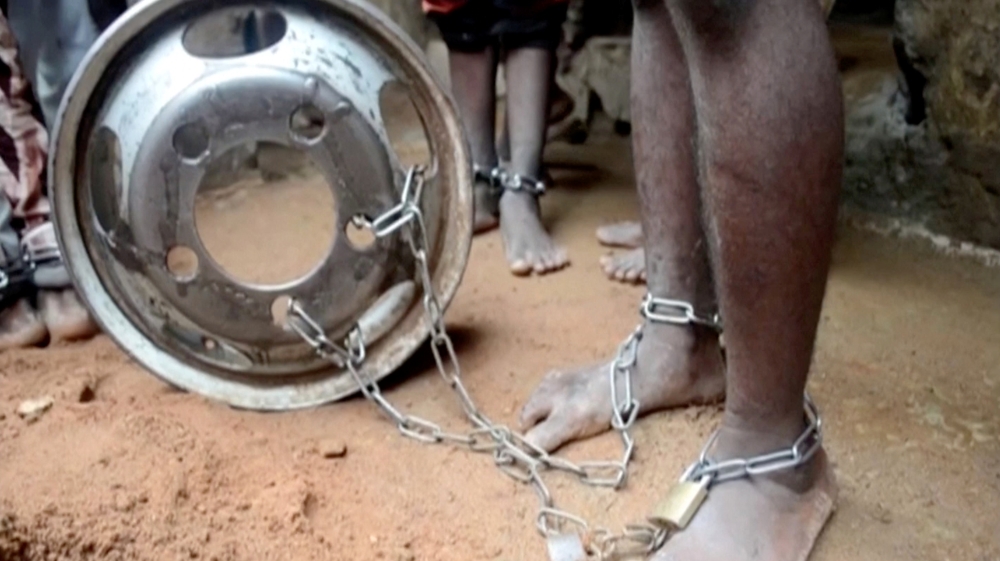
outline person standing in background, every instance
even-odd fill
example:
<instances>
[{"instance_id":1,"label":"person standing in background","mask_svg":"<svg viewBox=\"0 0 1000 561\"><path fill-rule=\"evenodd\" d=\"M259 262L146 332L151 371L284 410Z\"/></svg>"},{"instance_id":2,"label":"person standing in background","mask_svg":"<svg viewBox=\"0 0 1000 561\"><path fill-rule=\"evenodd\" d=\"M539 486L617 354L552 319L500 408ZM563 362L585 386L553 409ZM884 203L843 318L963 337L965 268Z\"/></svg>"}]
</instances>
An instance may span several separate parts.
<instances>
[{"instance_id":1,"label":"person standing in background","mask_svg":"<svg viewBox=\"0 0 1000 561\"><path fill-rule=\"evenodd\" d=\"M424 0L423 7L429 18L436 23L448 48L452 89L469 139L476 172L476 203L474 227L477 232L485 231L499 224L510 269L516 275L544 274L561 269L570 263L565 250L555 243L542 223L538 198L544 191L544 183L540 180L549 106L549 97L555 63L555 52L562 39L562 25L566 15L567 0ZM510 162L507 170L498 166L496 130L496 71L502 58L506 72L507 96L506 115L510 149Z\"/></svg>"}]
</instances>

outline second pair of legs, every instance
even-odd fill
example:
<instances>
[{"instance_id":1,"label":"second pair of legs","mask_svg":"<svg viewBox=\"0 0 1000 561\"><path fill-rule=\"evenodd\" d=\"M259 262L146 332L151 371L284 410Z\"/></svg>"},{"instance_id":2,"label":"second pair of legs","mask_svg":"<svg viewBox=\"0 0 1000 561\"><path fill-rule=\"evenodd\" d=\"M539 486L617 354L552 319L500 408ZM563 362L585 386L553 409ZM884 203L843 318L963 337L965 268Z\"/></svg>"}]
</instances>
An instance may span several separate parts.
<instances>
[{"instance_id":1,"label":"second pair of legs","mask_svg":"<svg viewBox=\"0 0 1000 561\"><path fill-rule=\"evenodd\" d=\"M550 86L554 62L554 52L545 48L526 47L504 51L503 59L507 86L507 104L505 110L510 157L506 172L528 178L540 180L548 119ZM525 191L503 190L497 192L485 182L478 180L476 187L474 228L479 233L499 225L510 270L517 275L544 274L562 269L570 263L567 252L553 240L542 220L538 195ZM451 49L449 56L452 89L468 135L473 160L476 166L487 171L498 166L496 130L497 98L495 86L501 51L496 45L478 51L470 52Z\"/></svg>"}]
</instances>

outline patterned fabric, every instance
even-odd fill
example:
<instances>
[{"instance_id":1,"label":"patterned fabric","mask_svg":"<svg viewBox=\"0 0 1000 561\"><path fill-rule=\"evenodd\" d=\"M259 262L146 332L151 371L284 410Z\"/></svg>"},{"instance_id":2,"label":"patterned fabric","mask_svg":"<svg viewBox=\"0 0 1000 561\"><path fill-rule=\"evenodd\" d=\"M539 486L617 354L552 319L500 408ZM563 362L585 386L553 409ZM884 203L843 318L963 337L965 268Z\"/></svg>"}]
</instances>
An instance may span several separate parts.
<instances>
[{"instance_id":1,"label":"patterned fabric","mask_svg":"<svg viewBox=\"0 0 1000 561\"><path fill-rule=\"evenodd\" d=\"M13 224L5 224L0 226L15 226L22 238L29 234L36 246L57 247L54 231L49 224L50 205L45 193L48 136L30 85L24 74L19 60L17 44L4 13L0 13L0 188L7 199ZM9 253L10 249L4 244L4 252Z\"/></svg>"}]
</instances>

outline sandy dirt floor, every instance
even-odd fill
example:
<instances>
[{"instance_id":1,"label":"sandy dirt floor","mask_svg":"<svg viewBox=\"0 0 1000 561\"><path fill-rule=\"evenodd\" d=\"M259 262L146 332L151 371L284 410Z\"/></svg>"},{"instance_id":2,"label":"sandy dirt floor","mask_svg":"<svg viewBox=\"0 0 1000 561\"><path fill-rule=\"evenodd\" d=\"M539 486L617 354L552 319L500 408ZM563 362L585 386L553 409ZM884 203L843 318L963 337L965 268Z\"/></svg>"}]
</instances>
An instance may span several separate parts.
<instances>
[{"instance_id":1,"label":"sandy dirt floor","mask_svg":"<svg viewBox=\"0 0 1000 561\"><path fill-rule=\"evenodd\" d=\"M356 399L309 411L281 414L242 412L172 389L133 363L105 336L84 344L0 354L0 560L119 559L467 561L485 559L524 561L544 558L544 545L534 530L535 498L531 490L500 475L487 457L406 441L366 402ZM1000 557L1000 328L998 271L967 261L942 257L923 247L844 228L839 235L810 388L827 421L828 446L841 487L839 509L817 547L815 561L997 561ZM599 360L608 355L635 324L642 288L610 283L600 273L594 229L605 222L636 216L628 141L598 130L585 146L553 146L548 155L557 186L543 204L548 223L574 259L570 269L546 278L519 279L508 274L497 232L476 239L462 287L447 316L472 394L492 417L514 423L520 406L547 369ZM330 222L316 181L294 177L267 188L216 193L198 215L204 234L245 277L270 268L299 267L326 247ZM618 493L584 488L566 477L551 478L557 501L602 525L616 527L643 517L697 453L720 415L716 406L660 413L637 423L638 455L628 489ZM394 402L456 428L465 426L458 406L431 367L429 353L421 352L389 380L387 396ZM609 457L618 453L616 437L607 435L569 448L571 457ZM56 403L39 420L28 424L14 412L22 401L51 395ZM286 233L261 238L259 228L269 220L312 229L310 241L298 243ZM326 449L347 447L344 457L324 458Z\"/></svg>"}]
</instances>

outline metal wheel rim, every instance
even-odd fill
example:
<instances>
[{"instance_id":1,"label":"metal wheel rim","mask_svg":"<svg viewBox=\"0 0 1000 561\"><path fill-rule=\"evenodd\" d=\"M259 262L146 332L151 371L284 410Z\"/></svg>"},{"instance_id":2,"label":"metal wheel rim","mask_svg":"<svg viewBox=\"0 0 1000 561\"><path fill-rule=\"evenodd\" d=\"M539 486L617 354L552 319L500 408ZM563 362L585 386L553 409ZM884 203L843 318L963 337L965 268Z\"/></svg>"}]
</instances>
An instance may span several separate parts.
<instances>
[{"instance_id":1,"label":"metal wheel rim","mask_svg":"<svg viewBox=\"0 0 1000 561\"><path fill-rule=\"evenodd\" d=\"M316 406L356 393L357 386L346 371L327 371L283 379L251 377L210 367L162 349L122 308L99 274L85 240L78 202L83 154L77 154L77 146L84 143L88 107L98 98L101 81L117 58L143 33L163 18L200 4L199 0L146 0L129 10L99 38L72 80L57 119L50 161L50 187L55 225L68 269L78 290L96 320L119 345L148 370L169 383L240 408L260 410L285 410ZM454 104L433 75L418 48L387 17L358 0L308 0L296 4L329 11L361 31L368 45L374 46L381 55L390 57L413 96L413 102L424 122L437 179L445 194L441 214L447 216L430 257L434 287L444 308L450 303L461 281L471 245L472 227L471 162ZM417 299L389 335L369 348L365 371L377 381L397 369L426 339L430 328Z\"/></svg>"}]
</instances>

